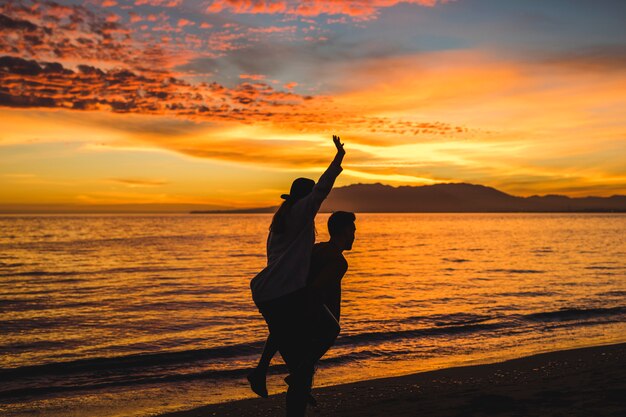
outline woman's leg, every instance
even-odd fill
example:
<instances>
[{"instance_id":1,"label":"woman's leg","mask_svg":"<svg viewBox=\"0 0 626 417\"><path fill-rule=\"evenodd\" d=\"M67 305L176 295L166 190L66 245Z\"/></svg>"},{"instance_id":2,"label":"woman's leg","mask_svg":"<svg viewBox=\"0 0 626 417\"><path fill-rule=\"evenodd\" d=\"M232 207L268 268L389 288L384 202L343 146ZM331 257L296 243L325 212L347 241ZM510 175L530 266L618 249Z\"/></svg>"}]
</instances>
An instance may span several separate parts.
<instances>
[{"instance_id":1,"label":"woman's leg","mask_svg":"<svg viewBox=\"0 0 626 417\"><path fill-rule=\"evenodd\" d=\"M260 359L256 369L263 373L267 373L270 363L272 359L278 350L278 346L277 342L270 332L270 334L265 343L263 351Z\"/></svg>"},{"instance_id":2,"label":"woman's leg","mask_svg":"<svg viewBox=\"0 0 626 417\"><path fill-rule=\"evenodd\" d=\"M253 392L264 398L268 398L268 393L266 385L266 379L269 366L273 357L278 350L278 344L271 332L266 341L261 357L257 366L247 377Z\"/></svg>"}]
</instances>

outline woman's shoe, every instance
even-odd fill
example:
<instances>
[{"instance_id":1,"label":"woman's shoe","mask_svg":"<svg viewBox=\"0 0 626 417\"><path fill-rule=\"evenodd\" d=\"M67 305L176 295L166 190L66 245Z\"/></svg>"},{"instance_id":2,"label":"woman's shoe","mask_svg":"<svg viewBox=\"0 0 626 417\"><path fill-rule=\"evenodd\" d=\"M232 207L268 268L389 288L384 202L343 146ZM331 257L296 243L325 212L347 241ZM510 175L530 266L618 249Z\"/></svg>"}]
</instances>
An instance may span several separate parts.
<instances>
[{"instance_id":1,"label":"woman's shoe","mask_svg":"<svg viewBox=\"0 0 626 417\"><path fill-rule=\"evenodd\" d=\"M253 392L259 396L263 398L268 398L268 393L266 385L266 374L260 372L255 368L247 375L247 379Z\"/></svg>"}]
</instances>

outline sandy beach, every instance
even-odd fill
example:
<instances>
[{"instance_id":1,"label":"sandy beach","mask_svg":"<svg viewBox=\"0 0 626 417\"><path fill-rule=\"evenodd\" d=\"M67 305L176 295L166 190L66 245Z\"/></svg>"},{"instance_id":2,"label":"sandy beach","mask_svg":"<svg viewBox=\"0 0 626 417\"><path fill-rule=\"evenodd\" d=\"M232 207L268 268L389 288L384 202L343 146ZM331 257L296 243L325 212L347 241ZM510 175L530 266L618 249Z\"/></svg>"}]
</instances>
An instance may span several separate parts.
<instances>
[{"instance_id":1,"label":"sandy beach","mask_svg":"<svg viewBox=\"0 0 626 417\"><path fill-rule=\"evenodd\" d=\"M403 376L314 389L314 393L319 403L318 407L309 409L309 416L488 416L572 416L589 417L608 416L621 417L626 415L626 343L545 353L499 363L451 368ZM284 416L284 393L265 399L250 399L206 406L187 411L165 414L159 417L252 416Z\"/></svg>"}]
</instances>

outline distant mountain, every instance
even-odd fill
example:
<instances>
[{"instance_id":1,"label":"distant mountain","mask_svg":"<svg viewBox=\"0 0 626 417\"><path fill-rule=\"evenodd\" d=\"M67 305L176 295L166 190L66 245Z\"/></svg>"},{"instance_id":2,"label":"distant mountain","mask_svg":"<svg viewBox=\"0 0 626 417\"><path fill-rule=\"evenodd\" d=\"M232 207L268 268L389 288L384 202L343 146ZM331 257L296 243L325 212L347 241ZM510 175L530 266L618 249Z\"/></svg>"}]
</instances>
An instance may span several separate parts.
<instances>
[{"instance_id":1,"label":"distant mountain","mask_svg":"<svg viewBox=\"0 0 626 417\"><path fill-rule=\"evenodd\" d=\"M416 187L410 186L395 187L379 184L359 184L338 188L332 191L321 209L328 211L343 210L361 212L587 212L626 211L626 196L572 198L565 196L555 195L520 197L510 195L490 187L463 183L451 183Z\"/></svg>"},{"instance_id":2,"label":"distant mountain","mask_svg":"<svg viewBox=\"0 0 626 417\"><path fill-rule=\"evenodd\" d=\"M510 195L490 187L463 183L450 183L424 186L404 186L396 187L380 184L358 184L335 188L324 203L320 211L327 212L341 210L359 212L514 212L626 212L626 195L615 195L611 197L592 197L574 198L558 195L519 197ZM220 211L222 213L273 213L277 207L264 207L266 208Z\"/></svg>"}]
</instances>

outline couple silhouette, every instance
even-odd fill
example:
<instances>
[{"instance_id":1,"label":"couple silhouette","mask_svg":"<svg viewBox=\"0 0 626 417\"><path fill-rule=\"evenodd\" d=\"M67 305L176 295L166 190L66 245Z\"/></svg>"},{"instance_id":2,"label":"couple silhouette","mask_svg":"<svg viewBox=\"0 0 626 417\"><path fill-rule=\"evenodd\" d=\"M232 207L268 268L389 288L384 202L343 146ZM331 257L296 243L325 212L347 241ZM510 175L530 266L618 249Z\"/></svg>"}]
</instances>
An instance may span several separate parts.
<instances>
[{"instance_id":1,"label":"couple silhouette","mask_svg":"<svg viewBox=\"0 0 626 417\"><path fill-rule=\"evenodd\" d=\"M261 397L267 397L266 377L270 362L274 355L279 352L287 366L289 374L284 380L288 385L286 399L286 416L291 417L305 416L307 404L317 404L311 393L315 365L334 343L340 331L339 323L341 296L341 280L349 267L342 251L352 249L356 229L354 213L340 211L332 214L328 219L329 241L315 244L315 217L342 170L341 164L345 154L344 146L339 137L332 135L337 152L332 162L316 183L312 179L302 178L294 179L289 193L281 196L284 201L273 216L267 240L267 266L252 279L250 285L254 302L267 323L269 333L259 363L248 376L251 389Z\"/></svg>"}]
</instances>

